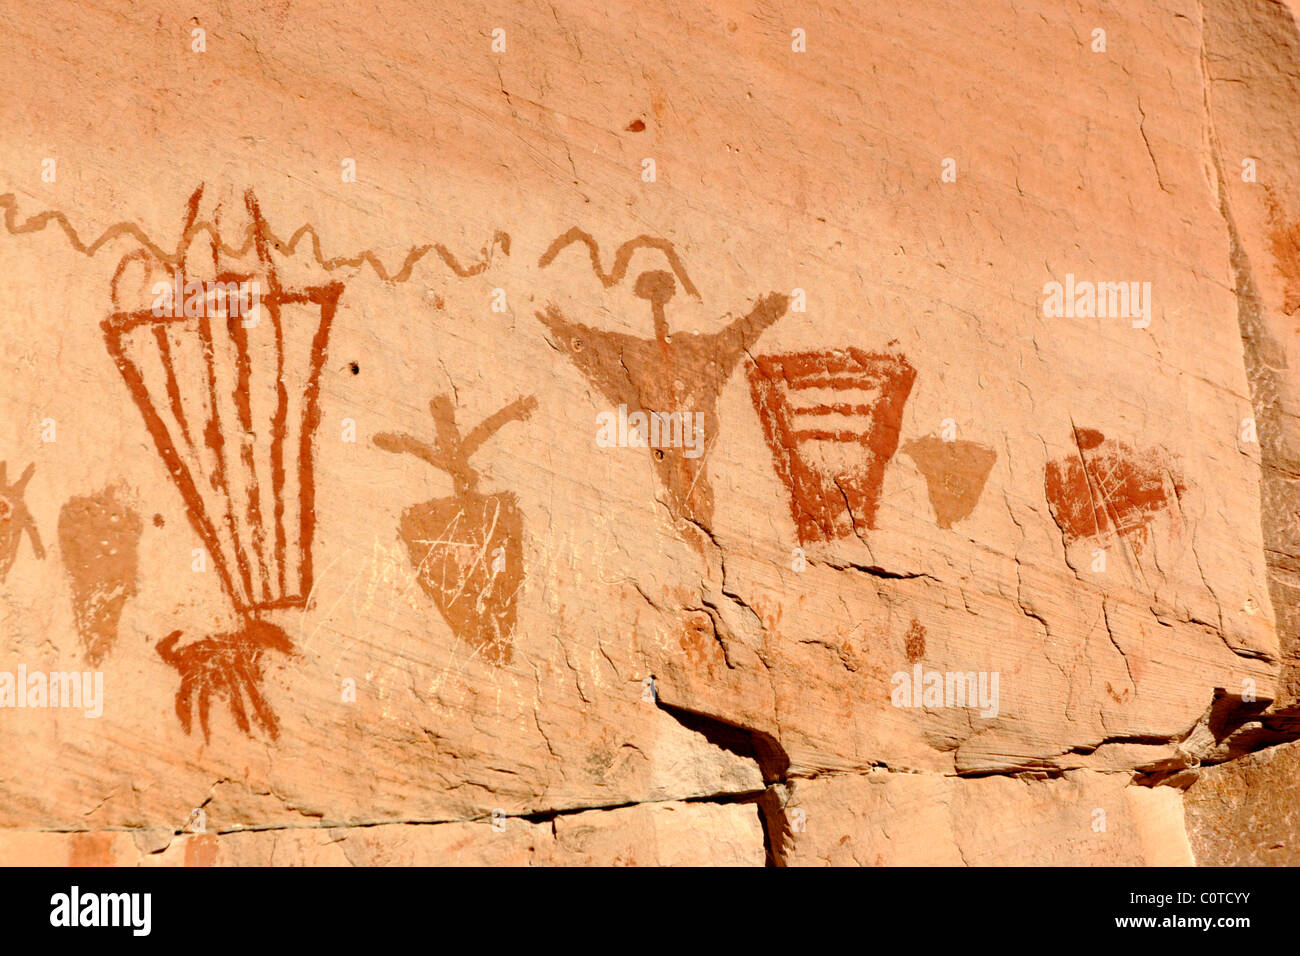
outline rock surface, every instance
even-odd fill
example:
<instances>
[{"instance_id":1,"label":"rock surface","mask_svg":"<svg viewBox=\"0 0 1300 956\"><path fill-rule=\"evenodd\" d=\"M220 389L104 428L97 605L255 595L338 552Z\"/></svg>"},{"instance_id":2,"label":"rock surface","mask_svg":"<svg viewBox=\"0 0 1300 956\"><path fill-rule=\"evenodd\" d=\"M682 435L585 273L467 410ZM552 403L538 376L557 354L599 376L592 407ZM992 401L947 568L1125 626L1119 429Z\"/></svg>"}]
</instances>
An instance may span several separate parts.
<instances>
[{"instance_id":1,"label":"rock surface","mask_svg":"<svg viewBox=\"0 0 1300 956\"><path fill-rule=\"evenodd\" d=\"M347 864L1092 865L1294 862L1293 740L1300 738L1300 386L1292 370L1300 297L1300 28L1294 3L1169 0L1133 13L1105 3L815 5L507 8L473 2L442 13L402 0L382 19L330 2L32 4L0 9L0 357L0 862L105 865Z\"/></svg>"}]
</instances>

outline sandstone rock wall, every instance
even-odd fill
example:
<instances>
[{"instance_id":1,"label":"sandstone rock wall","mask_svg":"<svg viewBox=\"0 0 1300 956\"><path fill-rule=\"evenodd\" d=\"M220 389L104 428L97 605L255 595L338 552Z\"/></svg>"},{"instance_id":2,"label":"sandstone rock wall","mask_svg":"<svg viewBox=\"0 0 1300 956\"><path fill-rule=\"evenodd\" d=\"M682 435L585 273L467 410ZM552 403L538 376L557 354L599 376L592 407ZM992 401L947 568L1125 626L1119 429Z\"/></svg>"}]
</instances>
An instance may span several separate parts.
<instances>
[{"instance_id":1,"label":"sandstone rock wall","mask_svg":"<svg viewBox=\"0 0 1300 956\"><path fill-rule=\"evenodd\" d=\"M581 5L387 4L382 15L330 2L29 4L0 8L0 357L0 861L96 864L1171 864L1292 861L1287 741L1296 739L1300 473L1291 354L1300 299L1300 25L1283 2L1050 3ZM75 671L103 679L95 707L37 701L29 681ZM1268 820L1245 805L1245 788L1267 790Z\"/></svg>"}]
</instances>

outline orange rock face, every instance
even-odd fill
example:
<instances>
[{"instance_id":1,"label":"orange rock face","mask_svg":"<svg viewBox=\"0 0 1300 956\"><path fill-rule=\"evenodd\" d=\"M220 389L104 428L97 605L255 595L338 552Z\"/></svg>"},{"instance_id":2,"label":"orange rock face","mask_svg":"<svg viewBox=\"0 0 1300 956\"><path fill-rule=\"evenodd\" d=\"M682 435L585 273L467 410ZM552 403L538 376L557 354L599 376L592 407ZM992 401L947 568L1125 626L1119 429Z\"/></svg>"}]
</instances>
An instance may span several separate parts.
<instances>
[{"instance_id":1,"label":"orange rock face","mask_svg":"<svg viewBox=\"0 0 1300 956\"><path fill-rule=\"evenodd\" d=\"M468 0L447 20L408 0L375 18L329 3L10 2L0 18L0 862L87 865L1171 865L1293 862L1300 661L1300 240L1300 34L1295 3L1173 0L1162 16L1112 3L766 4L510 7Z\"/></svg>"}]
</instances>

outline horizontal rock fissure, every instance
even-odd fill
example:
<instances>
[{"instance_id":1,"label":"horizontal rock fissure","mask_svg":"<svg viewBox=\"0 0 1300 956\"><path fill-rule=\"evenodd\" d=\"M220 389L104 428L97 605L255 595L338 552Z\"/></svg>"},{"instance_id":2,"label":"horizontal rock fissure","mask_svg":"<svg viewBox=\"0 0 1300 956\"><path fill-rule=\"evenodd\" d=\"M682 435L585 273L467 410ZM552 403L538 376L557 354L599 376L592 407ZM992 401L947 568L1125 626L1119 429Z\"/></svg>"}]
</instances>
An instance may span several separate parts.
<instances>
[{"instance_id":1,"label":"horizontal rock fissure","mask_svg":"<svg viewBox=\"0 0 1300 956\"><path fill-rule=\"evenodd\" d=\"M933 581L939 581L934 575L924 572L901 572L889 570L877 565L866 565L852 562L838 563L826 561L809 561L808 564L820 564L837 570L846 571L852 570L861 572L877 578L892 580L908 580L925 579Z\"/></svg>"}]
</instances>

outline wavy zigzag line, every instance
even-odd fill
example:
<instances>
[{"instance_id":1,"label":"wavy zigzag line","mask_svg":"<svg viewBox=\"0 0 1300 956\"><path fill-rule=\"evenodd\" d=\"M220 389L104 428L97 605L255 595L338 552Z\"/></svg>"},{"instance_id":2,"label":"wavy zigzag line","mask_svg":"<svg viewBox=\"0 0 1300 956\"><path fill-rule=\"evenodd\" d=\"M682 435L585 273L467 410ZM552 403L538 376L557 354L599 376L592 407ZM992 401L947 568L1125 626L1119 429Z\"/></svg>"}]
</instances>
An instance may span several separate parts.
<instances>
[{"instance_id":1,"label":"wavy zigzag line","mask_svg":"<svg viewBox=\"0 0 1300 956\"><path fill-rule=\"evenodd\" d=\"M581 243L587 246L593 270L604 286L608 288L621 281L627 272L632 254L637 248L654 248L663 252L673 270L688 293L699 299L700 294L690 279L672 243L668 240L647 235L640 236L623 243L616 252L613 266L609 272L605 272L601 265L598 244L590 234L576 226L555 239L539 260L539 269L548 266L564 248L574 243Z\"/></svg>"},{"instance_id":2,"label":"wavy zigzag line","mask_svg":"<svg viewBox=\"0 0 1300 956\"><path fill-rule=\"evenodd\" d=\"M382 281L404 282L409 279L415 265L432 250L459 277L470 277L483 272L490 263L491 249L498 245L506 256L510 254L510 235L500 230L495 232L490 243L481 250L482 260L465 267L441 242L411 248L397 272L391 274L371 249L352 256L324 257L319 237L312 225L306 224L295 231L287 242L268 232L267 238L282 253L292 256L305 235L310 237L313 257L327 271L369 265ZM89 244L83 241L65 214L57 210L49 210L29 217L22 223L17 223L17 205L14 193L0 194L0 206L4 211L4 227L11 235L22 235L41 231L52 222L62 229L71 247L81 254L92 257L107 243L124 236L133 239L153 256L170 265L180 264L180 253L170 253L159 246L135 223L123 221L110 226ZM187 228L177 248L183 250L198 233L205 231L225 255L238 258L248 253L254 243L253 226L247 228L242 247L232 247L225 244L215 226L206 221L199 221Z\"/></svg>"}]
</instances>

